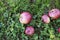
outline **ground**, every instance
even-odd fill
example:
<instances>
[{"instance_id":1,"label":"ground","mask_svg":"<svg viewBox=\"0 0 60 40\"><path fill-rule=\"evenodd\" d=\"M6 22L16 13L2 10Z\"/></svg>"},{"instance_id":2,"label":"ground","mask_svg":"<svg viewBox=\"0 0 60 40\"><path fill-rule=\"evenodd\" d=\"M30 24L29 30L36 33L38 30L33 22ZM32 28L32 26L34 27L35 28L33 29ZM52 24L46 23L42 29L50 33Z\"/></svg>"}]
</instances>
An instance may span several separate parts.
<instances>
[{"instance_id":1,"label":"ground","mask_svg":"<svg viewBox=\"0 0 60 40\"><path fill-rule=\"evenodd\" d=\"M60 32L59 34L57 30L60 26L60 18L55 20L50 20L52 21L48 24L43 23L41 19L41 16L44 14L48 14L48 11L54 8L60 9L60 0L0 0L0 40L60 40ZM25 25L26 24L21 24L19 21L19 17L22 11L23 12L26 11L27 11L31 13L33 17L33 19L29 24ZM26 35L24 32L24 31L26 27L27 26L33 26L35 29L35 33L31 36Z\"/></svg>"}]
</instances>

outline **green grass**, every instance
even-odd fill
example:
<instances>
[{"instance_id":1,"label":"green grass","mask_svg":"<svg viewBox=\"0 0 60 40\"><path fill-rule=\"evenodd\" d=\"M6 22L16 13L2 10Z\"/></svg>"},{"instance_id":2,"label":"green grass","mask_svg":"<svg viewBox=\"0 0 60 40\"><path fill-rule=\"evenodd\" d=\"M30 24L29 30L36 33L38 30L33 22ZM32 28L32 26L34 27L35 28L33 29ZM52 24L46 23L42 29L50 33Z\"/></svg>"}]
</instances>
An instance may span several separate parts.
<instances>
[{"instance_id":1,"label":"green grass","mask_svg":"<svg viewBox=\"0 0 60 40\"><path fill-rule=\"evenodd\" d=\"M54 9L52 8L56 8L60 9L60 0L36 0L32 2L29 0L0 0L0 40L60 40L60 33L57 32L57 30L60 26L60 18L56 20L51 21L49 24L46 24L41 21L41 17L45 12L47 14L49 10ZM28 11L33 15L33 19L31 23L26 25L24 25L19 22L19 17L21 12L23 12L24 11ZM33 36L28 36L24 34L24 31L26 26L33 26L35 28L35 32Z\"/></svg>"}]
</instances>

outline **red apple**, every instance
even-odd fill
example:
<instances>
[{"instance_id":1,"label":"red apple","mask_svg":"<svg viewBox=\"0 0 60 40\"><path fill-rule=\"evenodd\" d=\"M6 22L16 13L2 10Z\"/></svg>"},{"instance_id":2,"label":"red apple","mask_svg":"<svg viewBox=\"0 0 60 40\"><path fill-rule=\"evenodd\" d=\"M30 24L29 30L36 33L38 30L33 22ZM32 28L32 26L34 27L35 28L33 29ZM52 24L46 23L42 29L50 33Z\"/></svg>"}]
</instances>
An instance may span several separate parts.
<instances>
[{"instance_id":1,"label":"red apple","mask_svg":"<svg viewBox=\"0 0 60 40\"><path fill-rule=\"evenodd\" d=\"M60 17L60 10L58 9L53 9L49 11L49 15L52 19L56 19Z\"/></svg>"},{"instance_id":2,"label":"red apple","mask_svg":"<svg viewBox=\"0 0 60 40\"><path fill-rule=\"evenodd\" d=\"M25 30L25 34L28 35L32 36L34 33L34 28L31 26L27 26Z\"/></svg>"},{"instance_id":3,"label":"red apple","mask_svg":"<svg viewBox=\"0 0 60 40\"><path fill-rule=\"evenodd\" d=\"M20 16L19 20L21 23L26 24L30 23L30 22L32 19L32 15L28 12L23 12Z\"/></svg>"},{"instance_id":4,"label":"red apple","mask_svg":"<svg viewBox=\"0 0 60 40\"><path fill-rule=\"evenodd\" d=\"M60 28L58 28L58 32L60 33Z\"/></svg>"},{"instance_id":5,"label":"red apple","mask_svg":"<svg viewBox=\"0 0 60 40\"><path fill-rule=\"evenodd\" d=\"M49 23L50 22L50 18L46 15L43 15L42 17L42 21L45 23Z\"/></svg>"}]
</instances>

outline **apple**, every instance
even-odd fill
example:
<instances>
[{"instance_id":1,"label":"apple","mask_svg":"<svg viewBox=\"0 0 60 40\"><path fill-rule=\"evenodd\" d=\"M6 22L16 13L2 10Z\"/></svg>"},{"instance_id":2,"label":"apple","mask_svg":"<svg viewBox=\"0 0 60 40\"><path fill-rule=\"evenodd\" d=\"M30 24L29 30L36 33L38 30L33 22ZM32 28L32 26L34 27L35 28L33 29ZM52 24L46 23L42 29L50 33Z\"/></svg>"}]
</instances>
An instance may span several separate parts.
<instances>
[{"instance_id":1,"label":"apple","mask_svg":"<svg viewBox=\"0 0 60 40\"><path fill-rule=\"evenodd\" d=\"M22 24L26 24L30 23L32 19L32 15L28 12L22 12L20 16L19 20Z\"/></svg>"},{"instance_id":2,"label":"apple","mask_svg":"<svg viewBox=\"0 0 60 40\"><path fill-rule=\"evenodd\" d=\"M33 26L27 26L25 30L25 34L28 35L32 36L34 34L34 30Z\"/></svg>"},{"instance_id":3,"label":"apple","mask_svg":"<svg viewBox=\"0 0 60 40\"><path fill-rule=\"evenodd\" d=\"M50 23L50 17L49 19L48 15L44 14L42 17L42 21L45 23Z\"/></svg>"},{"instance_id":4,"label":"apple","mask_svg":"<svg viewBox=\"0 0 60 40\"><path fill-rule=\"evenodd\" d=\"M58 32L60 33L60 28L58 28Z\"/></svg>"},{"instance_id":5,"label":"apple","mask_svg":"<svg viewBox=\"0 0 60 40\"><path fill-rule=\"evenodd\" d=\"M60 10L58 9L54 9L50 10L48 15L53 19L56 19L60 17Z\"/></svg>"}]
</instances>

